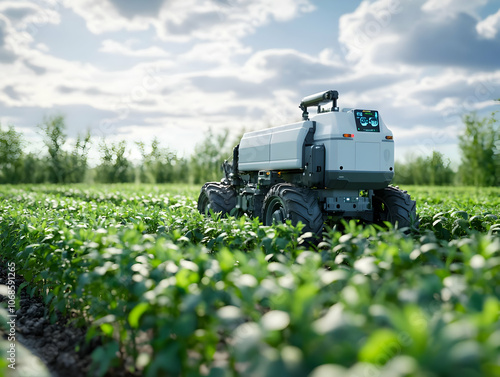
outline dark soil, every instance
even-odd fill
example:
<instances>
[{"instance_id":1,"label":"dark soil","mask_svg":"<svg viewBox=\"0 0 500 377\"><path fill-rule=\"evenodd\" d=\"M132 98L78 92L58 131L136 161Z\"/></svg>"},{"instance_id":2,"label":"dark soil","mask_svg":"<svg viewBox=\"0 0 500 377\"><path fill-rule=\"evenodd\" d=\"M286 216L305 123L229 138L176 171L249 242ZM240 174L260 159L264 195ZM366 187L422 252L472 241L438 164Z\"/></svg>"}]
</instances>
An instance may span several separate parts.
<instances>
[{"instance_id":1,"label":"dark soil","mask_svg":"<svg viewBox=\"0 0 500 377\"><path fill-rule=\"evenodd\" d=\"M31 298L24 288L18 296L20 300L20 307L16 312L16 339L44 362L54 377L64 377L69 376L74 377L87 376L91 362L91 353L96 344L85 344L85 329L72 326L67 319L61 316L55 323L51 324L47 314L48 310L41 299L37 297ZM0 265L0 284L6 284L7 276L6 263L2 261ZM22 277L16 275L16 289L25 281ZM0 295L0 302L6 301L5 297ZM75 351L79 345L79 352Z\"/></svg>"}]
</instances>

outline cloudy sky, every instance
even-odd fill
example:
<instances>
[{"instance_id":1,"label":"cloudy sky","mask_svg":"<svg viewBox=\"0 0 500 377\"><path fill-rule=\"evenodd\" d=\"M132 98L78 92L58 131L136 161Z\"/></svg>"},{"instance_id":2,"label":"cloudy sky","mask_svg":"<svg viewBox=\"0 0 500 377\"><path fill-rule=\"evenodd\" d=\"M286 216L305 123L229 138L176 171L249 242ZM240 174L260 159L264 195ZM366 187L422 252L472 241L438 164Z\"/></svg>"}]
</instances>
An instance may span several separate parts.
<instances>
[{"instance_id":1,"label":"cloudy sky","mask_svg":"<svg viewBox=\"0 0 500 377\"><path fill-rule=\"evenodd\" d=\"M184 155L190 154L211 128L215 133L227 127L236 135L241 129L252 130L300 120L298 105L302 97L322 90L335 89L340 92L339 107L378 109L395 135L397 158L401 160L410 154L429 154L436 149L458 163L457 135L462 131L461 116L472 111L487 114L500 107L492 100L500 97L500 0L373 0L369 1L305 0L0 0L0 124L17 126L35 146L40 139L36 127L45 116L60 113L66 115L70 137L89 129L96 140L150 141L156 134L164 145Z\"/></svg>"}]
</instances>

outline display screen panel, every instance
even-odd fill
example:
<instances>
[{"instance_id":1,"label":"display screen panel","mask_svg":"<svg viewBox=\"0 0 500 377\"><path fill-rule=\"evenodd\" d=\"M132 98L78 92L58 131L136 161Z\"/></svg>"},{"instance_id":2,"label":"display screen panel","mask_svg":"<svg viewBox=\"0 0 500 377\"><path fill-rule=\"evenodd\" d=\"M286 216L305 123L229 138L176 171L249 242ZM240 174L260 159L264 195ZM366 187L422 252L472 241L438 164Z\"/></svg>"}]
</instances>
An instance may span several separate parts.
<instances>
[{"instance_id":1,"label":"display screen panel","mask_svg":"<svg viewBox=\"0 0 500 377\"><path fill-rule=\"evenodd\" d=\"M357 131L366 132L380 132L379 115L378 111L372 110L354 110L354 114L357 128Z\"/></svg>"}]
</instances>

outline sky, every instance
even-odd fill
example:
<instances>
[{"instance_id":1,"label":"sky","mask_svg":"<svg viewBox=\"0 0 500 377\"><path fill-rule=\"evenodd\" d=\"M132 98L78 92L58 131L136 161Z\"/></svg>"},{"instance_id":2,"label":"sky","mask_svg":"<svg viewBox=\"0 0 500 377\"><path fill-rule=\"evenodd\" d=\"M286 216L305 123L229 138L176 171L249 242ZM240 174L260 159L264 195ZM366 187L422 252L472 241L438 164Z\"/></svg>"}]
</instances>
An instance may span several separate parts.
<instances>
[{"instance_id":1,"label":"sky","mask_svg":"<svg viewBox=\"0 0 500 377\"><path fill-rule=\"evenodd\" d=\"M111 142L127 140L133 158L135 141L149 142L156 136L163 145L183 156L189 156L210 131L217 133L227 128L234 138L244 130L255 130L301 120L300 100L307 95L330 89L339 90L339 107L377 109L394 134L397 161L438 151L450 159L455 167L459 162L458 135L463 131L462 116L474 111L483 117L500 108L493 100L500 98L500 0L273 0L0 0L0 125L13 125L24 134L31 148L39 148L41 139L38 126L46 116L64 114L70 139L90 129L95 145L102 139Z\"/></svg>"}]
</instances>

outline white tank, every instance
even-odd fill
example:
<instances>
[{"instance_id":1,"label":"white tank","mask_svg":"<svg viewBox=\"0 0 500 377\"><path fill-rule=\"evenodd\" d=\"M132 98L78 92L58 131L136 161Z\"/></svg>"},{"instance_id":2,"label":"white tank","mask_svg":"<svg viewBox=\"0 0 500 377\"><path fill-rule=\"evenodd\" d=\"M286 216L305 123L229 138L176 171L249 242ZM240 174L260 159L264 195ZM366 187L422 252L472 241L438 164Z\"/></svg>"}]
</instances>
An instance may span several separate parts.
<instances>
[{"instance_id":1,"label":"white tank","mask_svg":"<svg viewBox=\"0 0 500 377\"><path fill-rule=\"evenodd\" d=\"M313 121L304 121L281 126L252 132L245 133L239 144L239 158L238 167L240 171L277 170L290 170L303 168L303 150L304 142L308 133L313 131Z\"/></svg>"}]
</instances>

